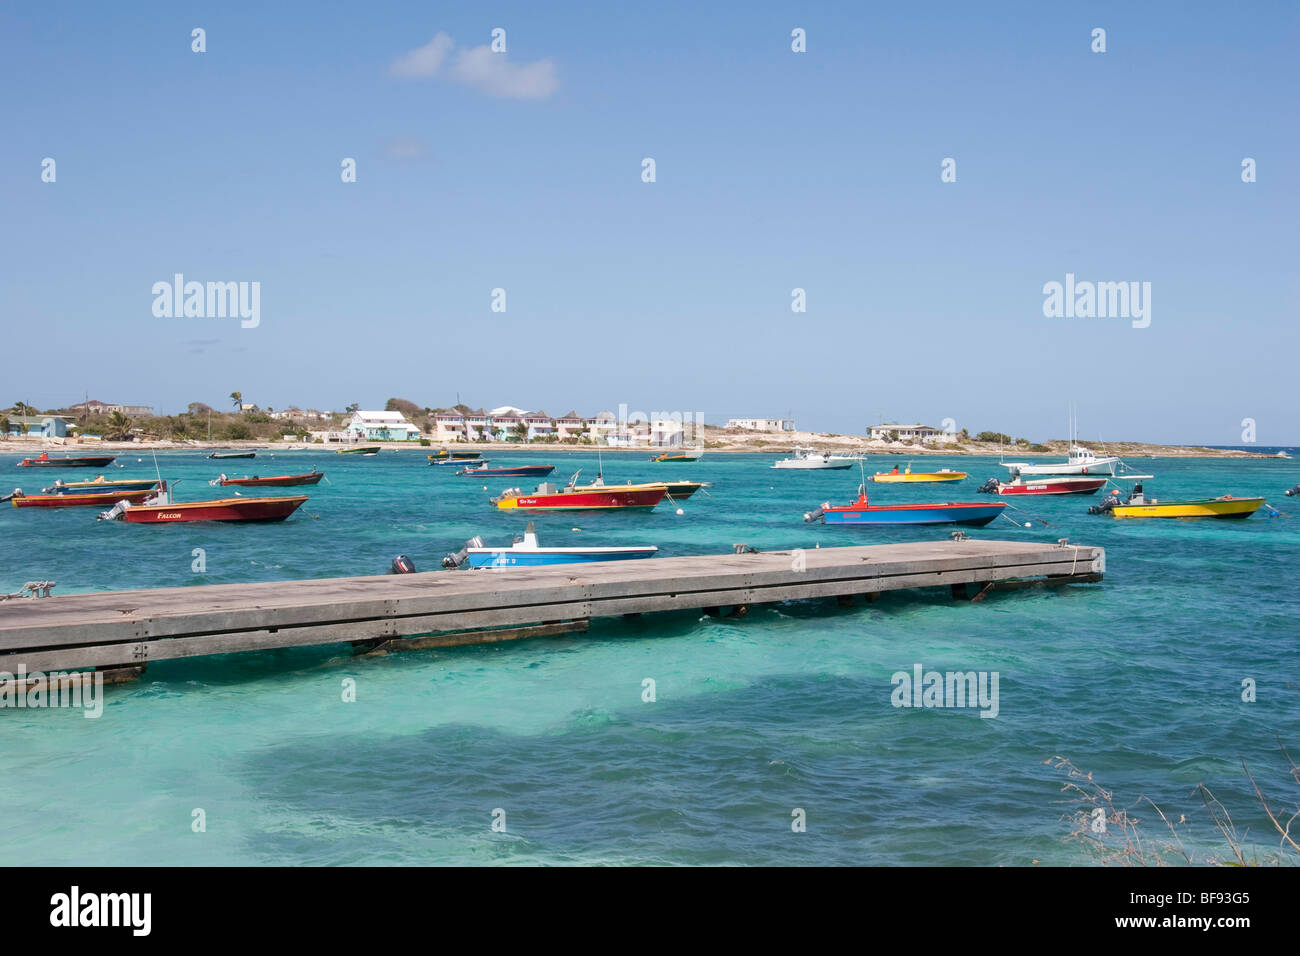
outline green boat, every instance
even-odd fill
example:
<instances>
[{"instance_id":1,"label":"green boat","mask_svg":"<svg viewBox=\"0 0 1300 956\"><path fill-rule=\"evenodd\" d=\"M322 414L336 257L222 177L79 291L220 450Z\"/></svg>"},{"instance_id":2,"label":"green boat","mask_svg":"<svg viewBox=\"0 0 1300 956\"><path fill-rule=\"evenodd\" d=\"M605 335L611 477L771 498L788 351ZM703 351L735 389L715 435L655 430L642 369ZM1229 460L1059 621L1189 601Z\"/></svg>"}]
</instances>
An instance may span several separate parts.
<instances>
[{"instance_id":1,"label":"green boat","mask_svg":"<svg viewBox=\"0 0 1300 956\"><path fill-rule=\"evenodd\" d=\"M373 456L378 454L381 450L380 446L356 446L358 447L341 448L336 450L336 454L355 454L365 456Z\"/></svg>"}]
</instances>

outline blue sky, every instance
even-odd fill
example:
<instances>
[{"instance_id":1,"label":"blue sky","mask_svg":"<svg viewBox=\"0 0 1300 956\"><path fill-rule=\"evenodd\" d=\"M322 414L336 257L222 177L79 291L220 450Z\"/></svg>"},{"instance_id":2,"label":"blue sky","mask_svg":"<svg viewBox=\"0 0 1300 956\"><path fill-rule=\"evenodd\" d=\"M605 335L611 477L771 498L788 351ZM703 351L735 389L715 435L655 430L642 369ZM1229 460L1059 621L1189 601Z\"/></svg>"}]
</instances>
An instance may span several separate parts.
<instances>
[{"instance_id":1,"label":"blue sky","mask_svg":"<svg viewBox=\"0 0 1300 956\"><path fill-rule=\"evenodd\" d=\"M78 4L6 5L0 13L5 143L0 152L0 297L8 348L0 399L51 407L90 396L180 411L189 400L223 404L233 389L264 406L376 406L395 394L433 407L454 402L592 412L616 406L728 416L793 414L802 428L858 432L881 417L1046 438L1064 435L1068 403L1077 402L1084 437L1232 444L1252 417L1262 444L1300 444L1294 406L1297 351L1297 50L1300 10L1295 4L750 4L701 10L694 4L436 4L361 4ZM224 318L155 318L151 287L180 271L188 280L261 282L259 327ZM1150 327L1115 318L1045 318L1042 287L1071 273L1089 280L1152 283ZM431 75L395 75L393 65L443 33L451 46ZM342 158L357 159L357 183L340 182ZM478 51L503 27L507 53ZM807 53L790 51L792 28L807 30ZM1242 158L1256 159L1258 182L1241 182ZM939 181L944 157L957 160L957 182ZM42 158L56 159L57 182L41 182ZM492 289L506 289L507 312L490 311ZM641 182L642 158L655 158L657 182ZM192 28L205 29L207 53L191 52ZM790 311L793 288L806 289L807 312ZM1106 29L1106 53L1091 52L1093 28Z\"/></svg>"}]
</instances>

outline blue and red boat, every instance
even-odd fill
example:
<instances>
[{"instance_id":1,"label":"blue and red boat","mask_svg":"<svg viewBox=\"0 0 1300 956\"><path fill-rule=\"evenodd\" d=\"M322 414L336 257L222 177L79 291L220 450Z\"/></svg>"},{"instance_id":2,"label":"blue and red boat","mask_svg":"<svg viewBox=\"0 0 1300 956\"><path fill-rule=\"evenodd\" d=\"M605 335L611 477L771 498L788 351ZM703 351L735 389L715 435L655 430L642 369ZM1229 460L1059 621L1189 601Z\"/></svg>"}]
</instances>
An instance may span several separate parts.
<instances>
[{"instance_id":1,"label":"blue and red boat","mask_svg":"<svg viewBox=\"0 0 1300 956\"><path fill-rule=\"evenodd\" d=\"M989 503L951 502L928 504L907 504L869 505L864 485L859 488L858 500L844 506L831 506L828 502L815 511L804 515L804 520L811 522L820 518L825 524L866 525L928 525L951 524L980 527L985 526L1003 512L1007 505L1000 502Z\"/></svg>"},{"instance_id":2,"label":"blue and red boat","mask_svg":"<svg viewBox=\"0 0 1300 956\"><path fill-rule=\"evenodd\" d=\"M537 465L490 468L486 464L473 468L464 468L456 473L460 476L467 476L493 478L522 477L545 477L555 470L555 465Z\"/></svg>"}]
</instances>

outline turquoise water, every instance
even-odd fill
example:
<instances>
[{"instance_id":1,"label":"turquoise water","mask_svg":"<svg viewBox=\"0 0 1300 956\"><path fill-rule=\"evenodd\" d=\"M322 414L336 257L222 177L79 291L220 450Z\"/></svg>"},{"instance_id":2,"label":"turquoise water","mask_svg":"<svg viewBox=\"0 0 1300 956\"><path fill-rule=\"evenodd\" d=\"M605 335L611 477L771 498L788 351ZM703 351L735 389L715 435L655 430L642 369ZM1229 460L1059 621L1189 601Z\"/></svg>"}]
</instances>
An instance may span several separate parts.
<instances>
[{"instance_id":1,"label":"turquoise water","mask_svg":"<svg viewBox=\"0 0 1300 956\"><path fill-rule=\"evenodd\" d=\"M1043 761L1063 754L1132 806L1144 794L1172 815L1187 814L1192 847L1220 848L1194 786L1204 781L1263 849L1277 845L1239 764L1242 759L1275 802L1293 801L1276 738L1300 752L1299 594L1300 505L1282 493L1300 480L1300 461L1156 460L1131 463L1159 476L1146 490L1159 498L1260 494L1291 517L1199 522L1122 521L1085 514L1094 496L1012 502L1025 529L1001 519L972 537L1053 541L1061 537L1107 548L1108 575L1100 585L1003 593L971 605L938 590L889 595L872 605L799 604L755 609L742 621L689 613L596 623L588 635L356 660L341 646L153 664L141 682L109 689L103 717L90 721L74 711L0 710L0 864L701 863L1077 864L1095 859L1069 833L1061 774ZM505 543L524 520L489 507L483 483L425 466L423 453L386 451L374 459L284 450L252 461L209 462L194 452L158 455L164 477L181 478L177 498L205 497L216 473L326 471L305 507L284 524L143 526L95 521L93 509L0 510L0 592L40 577L58 580L56 593L383 573L398 552L428 571L472 534ZM542 543L657 544L664 556L729 551L734 543L771 548L947 538L946 529L871 530L803 524L804 511L854 495L857 472L771 472L773 456L711 455L692 465L650 465L641 454L604 458L607 479L674 476L714 482L711 494L646 514L536 516ZM920 663L928 670L998 671L1000 713L891 707L891 674ZM973 489L1002 470L991 459L936 461L972 474L959 486L873 486L873 501L982 500ZM596 458L568 453L495 455L496 463L556 461L558 480L580 467L594 475ZM0 470L31 492L47 481L5 456ZM116 478L153 473L153 461L123 454ZM1257 681L1257 702L1241 702L1242 679ZM806 811L807 833L791 831L793 809ZM192 571L193 549L205 550L206 572ZM643 679L654 679L657 700L643 703ZM191 830L194 809L205 811L206 832ZM1156 837L1159 823L1145 807L1138 815ZM495 809L505 810L505 833L491 830ZM341 700L347 678L356 681L356 702ZM887 470L895 459L872 457L868 470Z\"/></svg>"}]
</instances>

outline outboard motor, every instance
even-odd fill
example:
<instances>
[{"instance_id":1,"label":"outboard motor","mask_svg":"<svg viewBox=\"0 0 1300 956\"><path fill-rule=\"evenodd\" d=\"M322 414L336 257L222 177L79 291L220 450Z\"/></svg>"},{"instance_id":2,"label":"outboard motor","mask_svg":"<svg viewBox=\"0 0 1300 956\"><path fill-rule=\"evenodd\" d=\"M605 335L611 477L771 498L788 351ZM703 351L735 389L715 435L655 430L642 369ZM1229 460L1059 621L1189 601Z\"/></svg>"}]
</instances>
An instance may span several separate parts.
<instances>
[{"instance_id":1,"label":"outboard motor","mask_svg":"<svg viewBox=\"0 0 1300 956\"><path fill-rule=\"evenodd\" d=\"M1088 513L1093 515L1110 513L1115 506L1121 503L1118 491L1112 491L1109 495L1096 504L1089 507Z\"/></svg>"},{"instance_id":2,"label":"outboard motor","mask_svg":"<svg viewBox=\"0 0 1300 956\"><path fill-rule=\"evenodd\" d=\"M483 547L483 542L481 536L474 536L466 541L465 546L457 552L446 556L442 560L442 565L444 569L452 570L460 567L468 559L468 550L471 548L479 548Z\"/></svg>"},{"instance_id":3,"label":"outboard motor","mask_svg":"<svg viewBox=\"0 0 1300 956\"><path fill-rule=\"evenodd\" d=\"M22 488L15 488L13 492L9 494L0 497L0 503L6 502L14 498L23 496ZM1290 495L1294 492L1288 490L1287 494Z\"/></svg>"},{"instance_id":4,"label":"outboard motor","mask_svg":"<svg viewBox=\"0 0 1300 956\"><path fill-rule=\"evenodd\" d=\"M1297 484L1294 488L1289 489L1284 493L1288 496L1291 497L1300 495L1300 484Z\"/></svg>"},{"instance_id":5,"label":"outboard motor","mask_svg":"<svg viewBox=\"0 0 1300 956\"><path fill-rule=\"evenodd\" d=\"M819 520L824 516L825 510L825 505L823 507L811 512L805 513L803 516L803 520L810 523Z\"/></svg>"},{"instance_id":6,"label":"outboard motor","mask_svg":"<svg viewBox=\"0 0 1300 956\"><path fill-rule=\"evenodd\" d=\"M977 491L977 493L993 494L997 492L999 485L999 480L996 478L989 478Z\"/></svg>"},{"instance_id":7,"label":"outboard motor","mask_svg":"<svg viewBox=\"0 0 1300 956\"><path fill-rule=\"evenodd\" d=\"M404 574L415 573L416 570L413 561L407 556L403 554L394 558L390 567L390 573L395 574Z\"/></svg>"}]
</instances>

